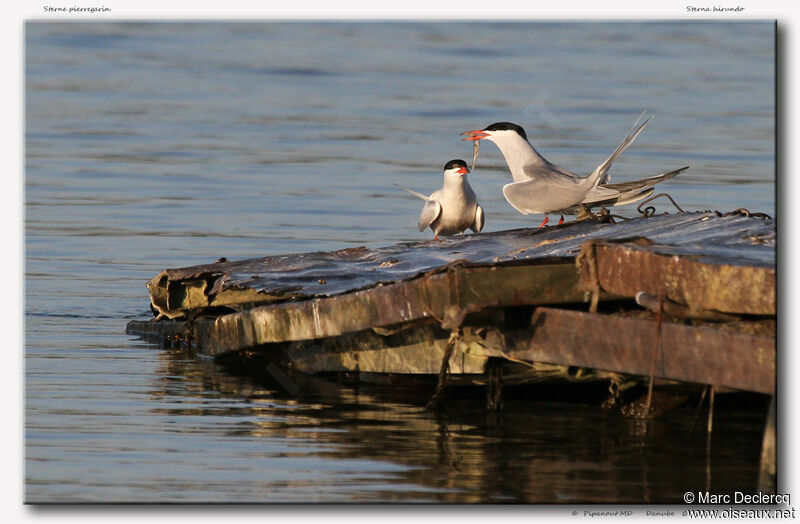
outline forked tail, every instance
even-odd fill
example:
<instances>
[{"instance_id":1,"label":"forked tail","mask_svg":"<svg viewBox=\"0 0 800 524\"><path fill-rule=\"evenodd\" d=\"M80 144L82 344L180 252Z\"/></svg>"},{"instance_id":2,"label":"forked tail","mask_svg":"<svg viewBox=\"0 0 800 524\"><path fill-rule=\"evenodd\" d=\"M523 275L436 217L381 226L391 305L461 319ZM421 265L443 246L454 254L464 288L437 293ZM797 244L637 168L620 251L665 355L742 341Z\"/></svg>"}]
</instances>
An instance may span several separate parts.
<instances>
[{"instance_id":1,"label":"forked tail","mask_svg":"<svg viewBox=\"0 0 800 524\"><path fill-rule=\"evenodd\" d=\"M649 116L645 121L640 124L639 123L645 115L647 111L644 111L634 124L631 131L611 155L611 156L595 169L591 176L596 178L594 185L595 187L600 184L607 184L610 179L608 172L614 160L631 145L654 115Z\"/></svg>"},{"instance_id":2,"label":"forked tail","mask_svg":"<svg viewBox=\"0 0 800 524\"><path fill-rule=\"evenodd\" d=\"M421 194L408 188L396 183L392 183L394 185L401 188L414 195L426 201L429 200L429 197Z\"/></svg>"}]
</instances>

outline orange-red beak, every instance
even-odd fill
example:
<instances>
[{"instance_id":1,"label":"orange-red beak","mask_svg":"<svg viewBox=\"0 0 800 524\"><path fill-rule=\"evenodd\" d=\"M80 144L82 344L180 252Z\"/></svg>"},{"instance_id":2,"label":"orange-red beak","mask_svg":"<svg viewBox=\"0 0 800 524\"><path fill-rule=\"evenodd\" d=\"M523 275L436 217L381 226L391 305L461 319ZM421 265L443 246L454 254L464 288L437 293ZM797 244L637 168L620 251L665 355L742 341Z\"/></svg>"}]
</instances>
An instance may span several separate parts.
<instances>
[{"instance_id":1,"label":"orange-red beak","mask_svg":"<svg viewBox=\"0 0 800 524\"><path fill-rule=\"evenodd\" d=\"M465 167L463 167L456 171L457 174L465 174L469 173L469 170Z\"/></svg>"},{"instance_id":2,"label":"orange-red beak","mask_svg":"<svg viewBox=\"0 0 800 524\"><path fill-rule=\"evenodd\" d=\"M474 130L470 131L466 131L460 135L469 135L461 140L479 140L485 138L490 135L482 130Z\"/></svg>"}]
</instances>

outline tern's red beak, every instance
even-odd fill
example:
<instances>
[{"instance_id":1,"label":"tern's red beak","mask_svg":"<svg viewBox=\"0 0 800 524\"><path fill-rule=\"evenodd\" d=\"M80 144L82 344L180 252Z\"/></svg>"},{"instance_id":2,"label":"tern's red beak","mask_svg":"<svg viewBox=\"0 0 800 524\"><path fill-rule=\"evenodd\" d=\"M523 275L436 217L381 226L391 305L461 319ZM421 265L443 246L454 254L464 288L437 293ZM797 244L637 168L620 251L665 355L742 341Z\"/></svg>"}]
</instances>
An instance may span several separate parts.
<instances>
[{"instance_id":1,"label":"tern's red beak","mask_svg":"<svg viewBox=\"0 0 800 524\"><path fill-rule=\"evenodd\" d=\"M473 130L471 131L467 131L461 134L463 135L469 135L461 140L479 140L485 138L490 135L482 130Z\"/></svg>"},{"instance_id":2,"label":"tern's red beak","mask_svg":"<svg viewBox=\"0 0 800 524\"><path fill-rule=\"evenodd\" d=\"M469 173L469 170L465 167L463 167L454 173L461 174L465 174Z\"/></svg>"}]
</instances>

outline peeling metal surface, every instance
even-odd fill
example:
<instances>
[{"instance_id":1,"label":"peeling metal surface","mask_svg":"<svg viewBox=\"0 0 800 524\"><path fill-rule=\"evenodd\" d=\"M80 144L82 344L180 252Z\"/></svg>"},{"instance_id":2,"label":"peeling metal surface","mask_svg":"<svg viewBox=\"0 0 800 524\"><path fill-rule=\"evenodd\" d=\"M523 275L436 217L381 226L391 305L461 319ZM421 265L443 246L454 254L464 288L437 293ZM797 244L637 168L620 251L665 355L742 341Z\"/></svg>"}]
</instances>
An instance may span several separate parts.
<instances>
[{"instance_id":1,"label":"peeling metal surface","mask_svg":"<svg viewBox=\"0 0 800 524\"><path fill-rule=\"evenodd\" d=\"M662 323L662 343L660 351L656 347L657 321L539 307L531 320L533 331L529 340L508 350L510 355L519 359L592 368L634 375L649 376L655 350L656 354L655 376L664 379L712 385L773 395L775 388L775 338L766 336L758 336L705 327L698 327L666 322Z\"/></svg>"},{"instance_id":2,"label":"peeling metal surface","mask_svg":"<svg viewBox=\"0 0 800 524\"><path fill-rule=\"evenodd\" d=\"M359 247L330 252L319 252L285 255L164 270L147 284L155 310L170 318L180 317L188 310L212 306L278 302L330 296L373 287L379 284L406 280L459 260L472 264L505 264L537 259L574 257L584 241L594 238L616 239L644 236L657 243L667 245L675 253L731 258L750 265L772 266L775 262L775 221L768 219L740 216L718 216L714 213L685 213L627 220L613 224L593 221L574 222L555 227L521 229L450 238L445 240L399 244L377 249Z\"/></svg>"},{"instance_id":3,"label":"peeling metal surface","mask_svg":"<svg viewBox=\"0 0 800 524\"><path fill-rule=\"evenodd\" d=\"M383 337L371 331L366 331L346 336L334 337L319 341L293 342L282 346L290 361L290 368L312 374L320 372L355 372L405 374L423 374L434 375L438 373L448 340L448 335L431 323ZM486 360L475 343L466 338L458 344L450 358L450 371L455 374L482 374Z\"/></svg>"}]
</instances>

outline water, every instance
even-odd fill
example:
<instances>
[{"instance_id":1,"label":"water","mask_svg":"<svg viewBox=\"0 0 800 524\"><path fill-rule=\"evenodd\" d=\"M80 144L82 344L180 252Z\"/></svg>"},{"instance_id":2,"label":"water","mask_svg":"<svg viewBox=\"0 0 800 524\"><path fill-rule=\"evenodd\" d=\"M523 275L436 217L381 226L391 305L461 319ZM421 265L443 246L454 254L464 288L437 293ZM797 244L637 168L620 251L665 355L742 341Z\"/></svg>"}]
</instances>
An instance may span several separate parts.
<instances>
[{"instance_id":1,"label":"water","mask_svg":"<svg viewBox=\"0 0 800 524\"><path fill-rule=\"evenodd\" d=\"M458 133L505 119L520 123L546 158L580 173L588 173L614 149L643 108L657 116L613 168L613 181L628 180L690 165L692 169L663 185L686 210L747 208L774 214L774 26L769 23L466 23L122 23L27 23L25 31L25 275L25 498L27 502L201 501L677 501L687 489L748 490L754 485L762 419L757 413L732 411L715 426L715 448L707 458L702 431L688 437L693 407L651 424L604 416L593 407L575 402L510 401L502 422L489 424L478 400L438 417L391 395L316 382L291 399L254 380L230 376L213 364L154 347L122 333L128 320L148 318L145 282L163 268L283 253L382 245L430 237L415 230L419 203L390 182L429 192L439 186L442 166L453 157L471 161L471 144L459 141ZM538 224L540 217L521 217L505 202L499 189L510 179L497 149L486 143L470 181L486 211L488 231Z\"/></svg>"}]
</instances>

